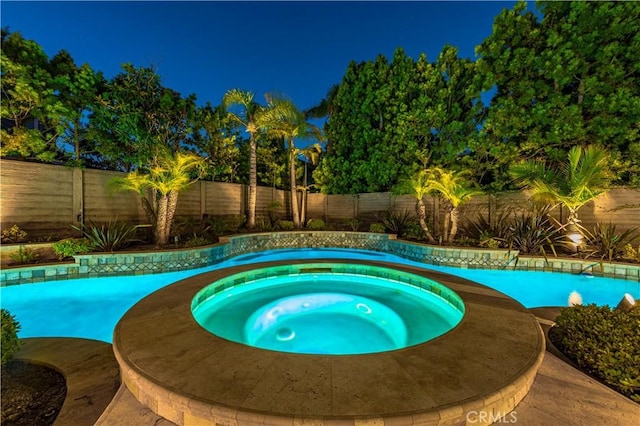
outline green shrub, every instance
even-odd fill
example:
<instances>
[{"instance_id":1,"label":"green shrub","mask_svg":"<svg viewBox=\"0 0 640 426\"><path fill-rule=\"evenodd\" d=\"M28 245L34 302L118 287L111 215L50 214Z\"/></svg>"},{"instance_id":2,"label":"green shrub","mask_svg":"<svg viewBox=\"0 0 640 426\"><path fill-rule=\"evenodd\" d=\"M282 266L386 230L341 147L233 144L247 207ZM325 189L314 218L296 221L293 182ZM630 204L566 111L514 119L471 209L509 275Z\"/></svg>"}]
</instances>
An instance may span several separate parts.
<instances>
[{"instance_id":1,"label":"green shrub","mask_svg":"<svg viewBox=\"0 0 640 426\"><path fill-rule=\"evenodd\" d=\"M92 247L88 240L84 238L78 239L69 238L58 241L53 244L52 248L54 252L57 256L59 260L63 260L63 259L68 257L72 257L77 254L86 253L92 251Z\"/></svg>"},{"instance_id":2,"label":"green shrub","mask_svg":"<svg viewBox=\"0 0 640 426\"><path fill-rule=\"evenodd\" d=\"M212 241L204 236L200 236L194 235L193 237L189 239L184 243L184 247L189 248L195 247L204 246L211 244L212 244Z\"/></svg>"},{"instance_id":3,"label":"green shrub","mask_svg":"<svg viewBox=\"0 0 640 426\"><path fill-rule=\"evenodd\" d=\"M294 229L294 225L293 221L285 220L279 220L277 224L277 228L283 230L292 230Z\"/></svg>"},{"instance_id":4,"label":"green shrub","mask_svg":"<svg viewBox=\"0 0 640 426\"><path fill-rule=\"evenodd\" d=\"M633 261L638 262L640 262L640 244L636 250L632 245L633 244L626 244L625 247L625 253L623 256L623 258Z\"/></svg>"},{"instance_id":5,"label":"green shrub","mask_svg":"<svg viewBox=\"0 0 640 426\"><path fill-rule=\"evenodd\" d=\"M354 217L355 218L350 218L345 221L345 223L349 229L350 229L355 232L357 232L359 229L361 222L359 219Z\"/></svg>"},{"instance_id":6,"label":"green shrub","mask_svg":"<svg viewBox=\"0 0 640 426\"><path fill-rule=\"evenodd\" d=\"M256 219L256 229L262 231L270 231L274 229L275 224L271 223L270 219L263 216L257 216Z\"/></svg>"},{"instance_id":7,"label":"green shrub","mask_svg":"<svg viewBox=\"0 0 640 426\"><path fill-rule=\"evenodd\" d=\"M21 229L15 223L13 226L7 229L3 230L0 236L2 243L15 243L24 241L28 235L27 232Z\"/></svg>"},{"instance_id":8,"label":"green shrub","mask_svg":"<svg viewBox=\"0 0 640 426\"><path fill-rule=\"evenodd\" d=\"M562 309L550 336L555 345L581 368L602 380L612 388L640 403L640 332L640 309L634 309L628 313L617 309L611 309L607 306L601 307L592 304L584 306L579 305Z\"/></svg>"},{"instance_id":9,"label":"green shrub","mask_svg":"<svg viewBox=\"0 0 640 426\"><path fill-rule=\"evenodd\" d=\"M210 217L206 220L207 226L205 232L207 235L215 239L221 236L236 233L244 223L246 219L244 215L232 215L230 216L214 216Z\"/></svg>"},{"instance_id":10,"label":"green shrub","mask_svg":"<svg viewBox=\"0 0 640 426\"><path fill-rule=\"evenodd\" d=\"M173 237L177 236L181 239L189 239L193 235L202 233L206 230L205 223L197 218L190 216L185 217L179 217L175 219L171 227L171 233Z\"/></svg>"},{"instance_id":11,"label":"green shrub","mask_svg":"<svg viewBox=\"0 0 640 426\"><path fill-rule=\"evenodd\" d=\"M12 260L17 264L21 265L22 264L28 264L36 262L39 256L35 251L29 248L25 248L24 246L20 246L17 251L11 252L9 255Z\"/></svg>"},{"instance_id":12,"label":"green shrub","mask_svg":"<svg viewBox=\"0 0 640 426\"><path fill-rule=\"evenodd\" d=\"M312 230L322 230L326 228L326 226L325 222L321 219L315 218L311 218L307 223L306 228Z\"/></svg>"},{"instance_id":13,"label":"green shrub","mask_svg":"<svg viewBox=\"0 0 640 426\"><path fill-rule=\"evenodd\" d=\"M501 243L499 239L494 237L490 231L486 230L487 231L482 231L479 235L478 241L480 247L485 247L489 249L498 249Z\"/></svg>"},{"instance_id":14,"label":"green shrub","mask_svg":"<svg viewBox=\"0 0 640 426\"><path fill-rule=\"evenodd\" d=\"M371 223L369 228L369 232L374 233L385 233L385 228L384 224L375 222L377 223Z\"/></svg>"},{"instance_id":15,"label":"green shrub","mask_svg":"<svg viewBox=\"0 0 640 426\"><path fill-rule=\"evenodd\" d=\"M14 316L6 309L1 309L1 332L0 339L1 361L1 365L4 366L9 361L10 361L14 353L20 349L21 343L17 335L17 334L20 329L20 324L16 321Z\"/></svg>"},{"instance_id":16,"label":"green shrub","mask_svg":"<svg viewBox=\"0 0 640 426\"><path fill-rule=\"evenodd\" d=\"M412 240L420 241L425 239L424 231L420 225L417 221L413 221L408 223L404 231L404 238Z\"/></svg>"},{"instance_id":17,"label":"green shrub","mask_svg":"<svg viewBox=\"0 0 640 426\"><path fill-rule=\"evenodd\" d=\"M130 225L124 222L120 222L115 219L103 224L96 224L90 221L88 225L83 223L81 227L72 225L73 228L82 232L84 236L95 251L106 252L112 252L123 248L131 243L139 240L134 238L136 232L143 225Z\"/></svg>"},{"instance_id":18,"label":"green shrub","mask_svg":"<svg viewBox=\"0 0 640 426\"><path fill-rule=\"evenodd\" d=\"M634 242L640 237L637 226L620 233L616 231L616 225L609 224L605 225L597 223L591 232L583 228L581 231L586 240L584 247L580 247L582 254L586 257L595 256L601 259L611 261L622 258L625 254L625 246Z\"/></svg>"},{"instance_id":19,"label":"green shrub","mask_svg":"<svg viewBox=\"0 0 640 426\"><path fill-rule=\"evenodd\" d=\"M267 208L269 220L272 227L276 225L279 219L279 211L282 207L281 203L276 201L268 204Z\"/></svg>"}]
</instances>

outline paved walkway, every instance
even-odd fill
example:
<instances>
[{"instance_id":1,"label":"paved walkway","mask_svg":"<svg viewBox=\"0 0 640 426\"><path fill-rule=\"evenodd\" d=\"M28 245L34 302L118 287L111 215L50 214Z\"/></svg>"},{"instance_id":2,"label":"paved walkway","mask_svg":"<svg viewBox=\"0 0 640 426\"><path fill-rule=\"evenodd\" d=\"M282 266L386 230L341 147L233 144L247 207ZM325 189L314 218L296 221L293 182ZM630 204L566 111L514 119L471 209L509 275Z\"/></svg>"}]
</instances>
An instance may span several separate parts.
<instances>
[{"instance_id":1,"label":"paved walkway","mask_svg":"<svg viewBox=\"0 0 640 426\"><path fill-rule=\"evenodd\" d=\"M119 376L118 367L111 350L111 345L102 342L80 339L43 338L39 339L28 339L16 358L52 366L63 373L67 379L68 395L55 424L59 426L89 426L94 424L104 426L169 426L173 424L158 416L140 404L124 386L119 387ZM530 392L513 411L505 418L505 422L524 426L555 425L604 425L637 426L640 418L640 406L579 371L552 353L553 348L549 346ZM559 310L555 308L532 309L546 330Z\"/></svg>"},{"instance_id":2,"label":"paved walkway","mask_svg":"<svg viewBox=\"0 0 640 426\"><path fill-rule=\"evenodd\" d=\"M119 369L110 344L94 340L67 338L28 338L23 340L23 346L20 351L15 354L14 358L54 368L65 376L67 387L67 394L62 408L55 422L56 425L62 425L77 426L94 424L111 402L120 385Z\"/></svg>"}]
</instances>

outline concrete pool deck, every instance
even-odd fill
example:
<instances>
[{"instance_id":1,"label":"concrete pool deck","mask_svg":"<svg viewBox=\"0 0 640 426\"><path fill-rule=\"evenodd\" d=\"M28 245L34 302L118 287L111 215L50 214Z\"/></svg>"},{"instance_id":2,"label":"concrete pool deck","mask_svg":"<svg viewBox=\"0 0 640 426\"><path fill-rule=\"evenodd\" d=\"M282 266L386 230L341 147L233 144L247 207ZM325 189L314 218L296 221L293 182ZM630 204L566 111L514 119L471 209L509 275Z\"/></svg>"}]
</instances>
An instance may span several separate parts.
<instances>
[{"instance_id":1,"label":"concrete pool deck","mask_svg":"<svg viewBox=\"0 0 640 426\"><path fill-rule=\"evenodd\" d=\"M59 426L173 426L171 422L157 415L137 401L124 385L116 392L113 381L118 382L119 371L110 345L103 342L81 339L53 338L28 338L20 352L16 354L16 358L53 366L64 374L67 380L68 392L63 409L54 424ZM584 374L549 351L554 348L548 347L532 387L527 395L513 411L516 426L538 426L542 424L582 425L605 424L615 426L632 426L640 416L640 405L620 395L596 380ZM555 318L558 308L530 310L542 321L543 329ZM73 380L78 374L83 380Z\"/></svg>"}]
</instances>

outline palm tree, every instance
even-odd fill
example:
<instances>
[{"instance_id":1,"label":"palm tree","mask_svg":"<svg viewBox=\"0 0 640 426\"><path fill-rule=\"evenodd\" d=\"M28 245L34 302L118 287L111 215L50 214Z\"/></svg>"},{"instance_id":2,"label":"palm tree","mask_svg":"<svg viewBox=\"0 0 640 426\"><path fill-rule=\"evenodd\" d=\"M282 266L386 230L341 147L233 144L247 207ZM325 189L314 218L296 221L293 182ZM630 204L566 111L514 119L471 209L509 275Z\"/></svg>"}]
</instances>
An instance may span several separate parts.
<instances>
[{"instance_id":1,"label":"palm tree","mask_svg":"<svg viewBox=\"0 0 640 426\"><path fill-rule=\"evenodd\" d=\"M152 213L145 208L148 217L155 218L154 234L155 244L163 245L168 243L171 228L177 205L179 191L183 190L196 181L198 177L193 178L192 173L197 170L202 170L204 165L203 158L192 153L173 153L163 152L154 158L148 173L141 173L137 170L129 174L124 178L117 178L112 181L111 186L117 189L132 190L140 194L144 199L143 206L153 206ZM151 189L154 195L153 203L149 202L144 195L146 189Z\"/></svg>"},{"instance_id":2,"label":"palm tree","mask_svg":"<svg viewBox=\"0 0 640 426\"><path fill-rule=\"evenodd\" d=\"M426 207L424 203L423 198L432 191L429 172L425 169L422 169L409 178L402 181L392 189L392 192L397 195L402 194L410 194L416 198L415 210L421 227L429 243L433 244L436 242L431 233L426 222Z\"/></svg>"},{"instance_id":3,"label":"palm tree","mask_svg":"<svg viewBox=\"0 0 640 426\"><path fill-rule=\"evenodd\" d=\"M284 138L287 144L289 155L289 169L292 212L294 225L297 228L301 228L302 224L297 193L296 172L296 163L298 156L301 151L296 148L295 143L295 139L314 139L320 141L324 140L321 130L316 126L306 121L304 114L289 100L275 95L271 95L267 97L271 107L266 114L269 125L268 128L269 133L275 136Z\"/></svg>"},{"instance_id":4,"label":"palm tree","mask_svg":"<svg viewBox=\"0 0 640 426\"><path fill-rule=\"evenodd\" d=\"M433 167L426 170L428 175L427 184L431 192L438 192L444 200L446 213L443 230L445 244L453 241L457 232L458 226L459 206L474 196L482 194L482 191L470 187L465 177L467 173L463 172L451 172L438 167Z\"/></svg>"},{"instance_id":5,"label":"palm tree","mask_svg":"<svg viewBox=\"0 0 640 426\"><path fill-rule=\"evenodd\" d=\"M254 101L254 94L249 91L243 91L236 89L231 89L223 97L222 104L227 111L228 118L245 129L249 134L249 190L247 228L251 228L255 227L257 192L257 140L260 134L265 128L264 118L266 110L263 106ZM233 104L239 106L243 109L237 114L228 110Z\"/></svg>"},{"instance_id":6,"label":"palm tree","mask_svg":"<svg viewBox=\"0 0 640 426\"><path fill-rule=\"evenodd\" d=\"M340 86L339 84L334 84L328 91L325 97L320 102L320 103L302 112L306 119L317 119L326 118L330 120L335 110L335 102ZM327 139L326 144L326 151L329 156L332 152L332 145L331 141Z\"/></svg>"},{"instance_id":7,"label":"palm tree","mask_svg":"<svg viewBox=\"0 0 640 426\"><path fill-rule=\"evenodd\" d=\"M608 168L609 155L605 149L596 145L590 145L585 148L574 146L569 150L566 163L555 168L549 167L542 161L526 161L512 166L510 170L511 175L523 186L532 189L532 198L552 204L565 206L568 211L567 228L575 229L579 223L577 211L584 205L606 191L611 178Z\"/></svg>"},{"instance_id":8,"label":"palm tree","mask_svg":"<svg viewBox=\"0 0 640 426\"><path fill-rule=\"evenodd\" d=\"M298 149L298 154L304 157L305 165L302 192L302 197L300 217L301 224L306 222L307 204L307 194L309 190L313 185L308 185L307 180L307 169L308 163L315 165L317 165L322 154L322 149L319 143L315 143L302 149Z\"/></svg>"}]
</instances>

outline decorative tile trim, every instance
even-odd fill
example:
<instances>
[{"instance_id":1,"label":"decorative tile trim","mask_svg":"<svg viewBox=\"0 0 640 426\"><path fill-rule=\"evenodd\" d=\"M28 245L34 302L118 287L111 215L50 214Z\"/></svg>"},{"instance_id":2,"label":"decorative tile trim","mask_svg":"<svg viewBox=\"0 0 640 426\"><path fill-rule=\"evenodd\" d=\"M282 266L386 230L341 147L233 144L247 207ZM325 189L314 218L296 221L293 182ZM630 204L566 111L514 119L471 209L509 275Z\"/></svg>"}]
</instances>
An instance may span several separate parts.
<instances>
[{"instance_id":1,"label":"decorative tile trim","mask_svg":"<svg viewBox=\"0 0 640 426\"><path fill-rule=\"evenodd\" d=\"M235 256L276 249L317 248L334 248L363 249L394 254L403 258L427 264L465 268L500 269L559 272L609 277L640 282L640 265L555 258L538 258L522 256L516 251L440 247L396 240L395 235L385 234L336 231L294 231L288 232L250 234L222 237L219 244L191 249L154 252L126 252L77 255L74 263L29 266L0 270L0 286L23 284L64 279L150 274L199 268L214 265Z\"/></svg>"}]
</instances>

